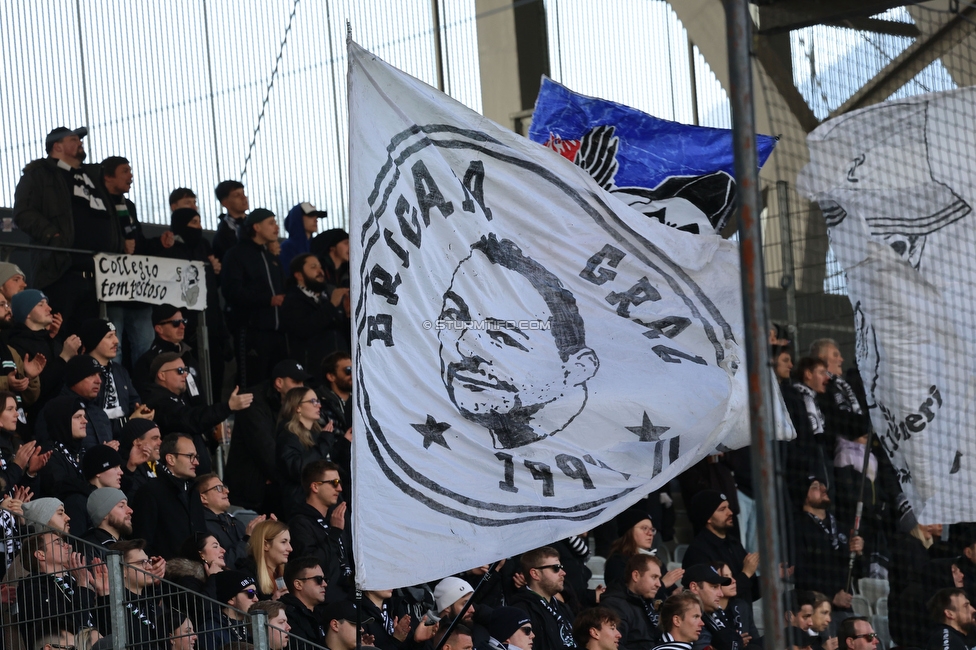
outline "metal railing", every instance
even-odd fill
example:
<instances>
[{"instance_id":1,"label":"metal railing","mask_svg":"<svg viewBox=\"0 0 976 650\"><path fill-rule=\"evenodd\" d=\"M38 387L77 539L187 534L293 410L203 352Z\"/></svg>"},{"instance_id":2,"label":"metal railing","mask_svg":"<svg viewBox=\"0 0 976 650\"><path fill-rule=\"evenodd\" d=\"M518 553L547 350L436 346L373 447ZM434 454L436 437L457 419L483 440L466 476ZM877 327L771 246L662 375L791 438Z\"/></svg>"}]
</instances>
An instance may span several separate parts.
<instances>
[{"instance_id":1,"label":"metal railing","mask_svg":"<svg viewBox=\"0 0 976 650\"><path fill-rule=\"evenodd\" d=\"M217 650L228 642L252 643L257 650L281 647L287 636L288 647L316 649L324 647L270 624L266 612L259 609L249 613L216 600L203 593L206 583L191 575L173 575L175 560L166 571L166 577L157 576L158 565L126 564L122 554L46 526L23 527L4 537L5 575L0 586L0 633L6 650L33 650L49 644L90 648L97 638L110 636L113 650L148 648L156 649L165 641L175 641L173 648L191 648L190 638L196 637L196 649Z\"/></svg>"}]
</instances>

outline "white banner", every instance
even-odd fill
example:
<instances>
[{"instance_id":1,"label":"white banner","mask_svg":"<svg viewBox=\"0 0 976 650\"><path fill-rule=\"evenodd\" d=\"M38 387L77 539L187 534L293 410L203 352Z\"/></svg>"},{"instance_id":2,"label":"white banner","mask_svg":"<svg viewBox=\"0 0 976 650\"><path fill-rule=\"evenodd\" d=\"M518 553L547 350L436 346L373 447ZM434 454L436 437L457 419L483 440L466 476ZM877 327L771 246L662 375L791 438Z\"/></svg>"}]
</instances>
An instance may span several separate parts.
<instances>
[{"instance_id":1,"label":"white banner","mask_svg":"<svg viewBox=\"0 0 976 650\"><path fill-rule=\"evenodd\" d=\"M358 297L354 317L354 539L358 585L365 589L391 588L432 580L589 530L656 489L723 443L734 448L748 442L746 386L743 356L738 254L735 244L710 234L692 235L660 224L612 197L570 161L495 124L350 43L349 89L353 294Z\"/></svg>"},{"instance_id":2,"label":"white banner","mask_svg":"<svg viewBox=\"0 0 976 650\"><path fill-rule=\"evenodd\" d=\"M154 304L168 304L191 310L202 310L206 308L207 294L204 263L149 256L102 254L96 254L94 258L98 299L107 302L124 302L133 301Z\"/></svg>"},{"instance_id":3,"label":"white banner","mask_svg":"<svg viewBox=\"0 0 976 650\"><path fill-rule=\"evenodd\" d=\"M967 89L884 103L827 121L807 137L812 159L800 178L800 189L819 204L826 218L834 255L845 270L857 328L857 363L863 377L874 426L921 521L931 524L976 520L976 435L976 405L972 356L976 335L973 324L976 234L972 226L971 207L976 197L973 157L976 145L976 89Z\"/></svg>"}]
</instances>

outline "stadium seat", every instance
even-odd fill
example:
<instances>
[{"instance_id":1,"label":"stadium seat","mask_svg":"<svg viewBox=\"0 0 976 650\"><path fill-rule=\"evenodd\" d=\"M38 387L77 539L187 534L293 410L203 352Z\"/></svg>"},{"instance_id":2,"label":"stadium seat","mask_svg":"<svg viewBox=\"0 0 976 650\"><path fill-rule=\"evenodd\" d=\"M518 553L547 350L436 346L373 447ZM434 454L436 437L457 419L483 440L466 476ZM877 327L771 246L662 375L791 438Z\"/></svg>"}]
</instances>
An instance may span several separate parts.
<instances>
[{"instance_id":1,"label":"stadium seat","mask_svg":"<svg viewBox=\"0 0 976 650\"><path fill-rule=\"evenodd\" d=\"M764 633L764 625L762 605L762 597L760 599L752 603L753 621L761 637Z\"/></svg>"},{"instance_id":2,"label":"stadium seat","mask_svg":"<svg viewBox=\"0 0 976 650\"><path fill-rule=\"evenodd\" d=\"M587 560L586 565L594 576L599 575L603 577L606 558L599 556L592 556Z\"/></svg>"},{"instance_id":3,"label":"stadium seat","mask_svg":"<svg viewBox=\"0 0 976 650\"><path fill-rule=\"evenodd\" d=\"M855 614L859 616L870 616L873 614L870 602L865 596L859 594L855 594L852 599L852 607Z\"/></svg>"},{"instance_id":4,"label":"stadium seat","mask_svg":"<svg viewBox=\"0 0 976 650\"><path fill-rule=\"evenodd\" d=\"M887 617L888 615L888 598L889 597L885 596L878 599L876 603L874 608L877 615Z\"/></svg>"},{"instance_id":5,"label":"stadium seat","mask_svg":"<svg viewBox=\"0 0 976 650\"><path fill-rule=\"evenodd\" d=\"M871 617L871 624L877 634L880 645L879 647L886 649L891 648L891 638L889 628L889 622L887 616L876 615Z\"/></svg>"},{"instance_id":6,"label":"stadium seat","mask_svg":"<svg viewBox=\"0 0 976 650\"><path fill-rule=\"evenodd\" d=\"M683 562L684 555L688 548L688 544L680 544L675 547L674 556L674 561L679 563Z\"/></svg>"},{"instance_id":7,"label":"stadium seat","mask_svg":"<svg viewBox=\"0 0 976 650\"><path fill-rule=\"evenodd\" d=\"M866 598L868 602L873 604L877 602L880 598L888 596L890 590L890 586L887 580L872 578L861 578L858 582L858 592Z\"/></svg>"},{"instance_id":8,"label":"stadium seat","mask_svg":"<svg viewBox=\"0 0 976 650\"><path fill-rule=\"evenodd\" d=\"M653 547L656 552L656 556L661 560L664 565L670 564L672 560L670 549L663 545Z\"/></svg>"},{"instance_id":9,"label":"stadium seat","mask_svg":"<svg viewBox=\"0 0 976 650\"><path fill-rule=\"evenodd\" d=\"M603 585L605 586L604 576L601 572L601 574L593 574L589 580L587 584L587 589L596 589L598 586Z\"/></svg>"},{"instance_id":10,"label":"stadium seat","mask_svg":"<svg viewBox=\"0 0 976 650\"><path fill-rule=\"evenodd\" d=\"M677 562L672 561L667 563L667 569L665 569L669 572L673 570L679 569L681 568L681 564Z\"/></svg>"}]
</instances>

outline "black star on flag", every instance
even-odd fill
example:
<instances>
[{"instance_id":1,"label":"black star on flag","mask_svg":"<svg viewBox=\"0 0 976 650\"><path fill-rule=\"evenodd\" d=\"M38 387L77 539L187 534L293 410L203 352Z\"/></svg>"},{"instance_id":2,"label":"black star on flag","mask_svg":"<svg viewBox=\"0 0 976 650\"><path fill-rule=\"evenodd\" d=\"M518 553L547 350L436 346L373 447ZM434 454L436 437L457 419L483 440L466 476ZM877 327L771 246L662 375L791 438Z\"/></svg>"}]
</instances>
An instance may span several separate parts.
<instances>
[{"instance_id":1,"label":"black star on flag","mask_svg":"<svg viewBox=\"0 0 976 650\"><path fill-rule=\"evenodd\" d=\"M432 443L436 443L449 450L450 448L444 438L443 433L447 430L451 428L450 424L436 421L429 413L424 424L410 424L413 428L424 436L424 440L423 447L428 450Z\"/></svg>"},{"instance_id":2,"label":"black star on flag","mask_svg":"<svg viewBox=\"0 0 976 650\"><path fill-rule=\"evenodd\" d=\"M654 450L653 477L664 471L664 453L666 445L668 449L668 465L672 464L678 459L680 452L680 435L663 441L660 437L671 428L670 427L653 425L645 411L640 426L625 427L630 431L638 436L641 442L651 442L655 445Z\"/></svg>"},{"instance_id":3,"label":"black star on flag","mask_svg":"<svg viewBox=\"0 0 976 650\"><path fill-rule=\"evenodd\" d=\"M661 440L661 435L668 431L671 427L661 426L654 426L645 411L643 416L641 425L626 428L630 431L638 436L641 442L656 442Z\"/></svg>"}]
</instances>

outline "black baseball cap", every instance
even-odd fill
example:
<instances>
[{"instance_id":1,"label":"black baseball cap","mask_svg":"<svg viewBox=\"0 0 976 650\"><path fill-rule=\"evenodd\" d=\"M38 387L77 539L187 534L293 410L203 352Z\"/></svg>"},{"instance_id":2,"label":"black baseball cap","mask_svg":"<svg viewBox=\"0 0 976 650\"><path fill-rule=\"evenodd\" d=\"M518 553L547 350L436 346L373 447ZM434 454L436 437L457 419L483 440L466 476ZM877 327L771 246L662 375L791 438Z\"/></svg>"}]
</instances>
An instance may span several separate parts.
<instances>
[{"instance_id":1,"label":"black baseball cap","mask_svg":"<svg viewBox=\"0 0 976 650\"><path fill-rule=\"evenodd\" d=\"M313 377L303 367L299 362L290 359L286 359L278 362L273 368L272 373L272 380L285 377L298 381L306 381Z\"/></svg>"},{"instance_id":2,"label":"black baseball cap","mask_svg":"<svg viewBox=\"0 0 976 650\"><path fill-rule=\"evenodd\" d=\"M71 135L76 135L80 138L84 138L88 133L87 127L80 127L73 130L63 126L59 126L51 131L46 137L45 144L47 152L50 153L51 149L55 143Z\"/></svg>"},{"instance_id":3,"label":"black baseball cap","mask_svg":"<svg viewBox=\"0 0 976 650\"><path fill-rule=\"evenodd\" d=\"M358 610L356 604L347 600L339 600L326 606L323 612L322 621L327 625L333 620L344 620L356 624ZM371 616L364 614L359 623L363 625L368 624L374 620Z\"/></svg>"},{"instance_id":4,"label":"black baseball cap","mask_svg":"<svg viewBox=\"0 0 976 650\"><path fill-rule=\"evenodd\" d=\"M731 585L732 580L721 576L711 566L704 564L699 564L689 567L685 572L682 581L686 585L692 582L699 583L707 583L722 586L727 586Z\"/></svg>"}]
</instances>

